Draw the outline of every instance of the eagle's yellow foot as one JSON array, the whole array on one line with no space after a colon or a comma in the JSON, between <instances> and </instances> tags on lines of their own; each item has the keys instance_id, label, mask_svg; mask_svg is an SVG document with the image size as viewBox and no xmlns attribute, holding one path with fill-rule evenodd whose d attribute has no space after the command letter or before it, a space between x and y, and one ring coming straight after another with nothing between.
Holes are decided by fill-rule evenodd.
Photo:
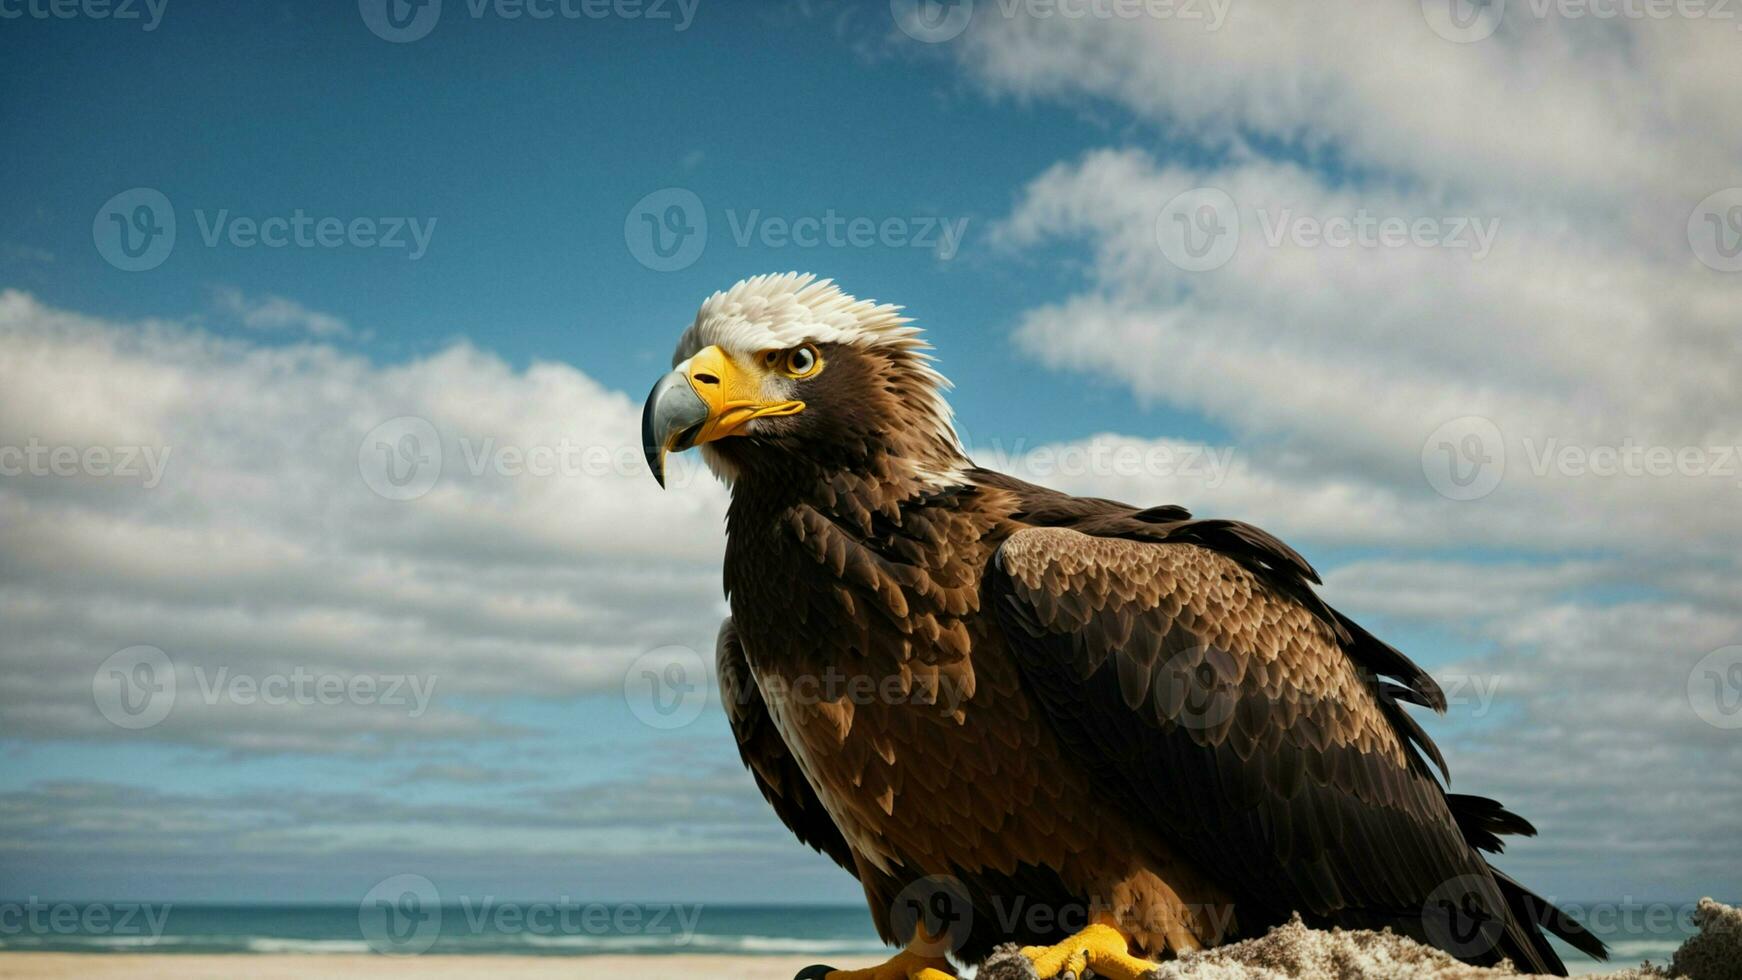
<instances>
[{"instance_id":1,"label":"eagle's yellow foot","mask_svg":"<svg viewBox=\"0 0 1742 980\"><path fill-rule=\"evenodd\" d=\"M808 967L798 973L793 980L955 980L957 975L947 960L940 956L927 956L908 950L903 950L885 963L870 968L851 970L838 970L825 966Z\"/></svg>"},{"instance_id":2,"label":"eagle's yellow foot","mask_svg":"<svg viewBox=\"0 0 1742 980\"><path fill-rule=\"evenodd\" d=\"M1102 919L1055 945L1042 947L1023 947L1018 952L1032 964L1035 975L1042 980L1076 980L1092 969L1094 976L1105 980L1142 980L1156 975L1158 964L1130 955L1128 940L1109 920Z\"/></svg>"}]
</instances>

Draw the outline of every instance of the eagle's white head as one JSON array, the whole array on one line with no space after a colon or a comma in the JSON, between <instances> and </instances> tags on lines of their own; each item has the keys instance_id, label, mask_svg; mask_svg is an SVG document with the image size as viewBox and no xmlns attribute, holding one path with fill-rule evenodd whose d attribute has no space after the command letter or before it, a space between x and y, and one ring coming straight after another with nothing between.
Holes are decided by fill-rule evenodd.
<instances>
[{"instance_id":1,"label":"eagle's white head","mask_svg":"<svg viewBox=\"0 0 1742 980\"><path fill-rule=\"evenodd\" d=\"M820 465L858 463L879 452L912 455L918 466L953 472L964 460L944 395L949 382L934 368L929 346L897 306L856 299L825 278L793 272L752 277L708 297L672 355L674 368L652 391L643 414L643 442L650 466L663 483L664 454L701 445L708 467L730 483L747 467L809 461Z\"/></svg>"}]
</instances>

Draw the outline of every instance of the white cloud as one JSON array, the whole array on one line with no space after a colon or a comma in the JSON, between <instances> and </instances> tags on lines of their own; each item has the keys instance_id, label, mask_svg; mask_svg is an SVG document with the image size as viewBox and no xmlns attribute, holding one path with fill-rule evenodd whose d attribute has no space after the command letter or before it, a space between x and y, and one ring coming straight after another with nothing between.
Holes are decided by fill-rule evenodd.
<instances>
[{"instance_id":1,"label":"white cloud","mask_svg":"<svg viewBox=\"0 0 1742 980\"><path fill-rule=\"evenodd\" d=\"M1600 525L1606 546L1646 552L1669 545L1723 558L1742 531L1742 397L1732 381L1742 357L1742 293L1735 281L1696 262L1686 238L1687 203L1673 217L1680 248L1662 248L1640 228L1669 182L1638 196L1618 195L1596 213L1537 190L1519 171L1485 171L1456 181L1428 166L1398 182L1351 183L1286 159L1256 158L1197 168L1165 163L1138 149L1089 151L1034 178L997 231L998 240L1015 251L1083 243L1095 257L1084 286L1075 296L1025 312L1015 333L1018 345L1043 363L1123 381L1141 400L1191 410L1227 426L1245 455L1308 492L1332 485L1373 505L1372 520L1406 534L1426 517L1464 544L1576 548ZM1441 427L1470 416L1492 421L1504 476L1490 495L1455 508L1431 493L1425 454L1462 451L1464 435ZM1102 37L1090 22L1022 27L994 18L972 50L991 58L1007 32L1068 41L1048 57L1115 61L1141 38L1149 63L1167 65L1180 25ZM1189 272L1163 249L1170 202L1196 188L1216 188L1231 202L1213 217L1234 247L1221 266ZM1371 230L1365 243L1336 248L1313 237L1334 219L1426 225L1443 240L1486 248L1386 242ZM1334 68L1366 86L1360 67L1322 58L1306 43L1310 66L1285 61L1263 85ZM1338 146L1351 167L1404 165L1355 143ZM1039 70L1019 80L990 76L1022 92L1064 91ZM1461 138L1489 139L1514 116L1468 131L1453 118L1435 122ZM1699 162L1700 131L1668 148L1684 155L1679 174ZM1312 131L1337 132L1317 111L1294 105ZM1636 458L1615 476L1591 475L1615 456ZM1150 109L1198 103L1177 91ZM1386 120L1363 118L1363 126L1385 133ZM1388 533L1363 522L1356 538ZM1632 472L1647 454L1655 472ZM1223 75L1241 76L1239 59Z\"/></svg>"},{"instance_id":2,"label":"white cloud","mask_svg":"<svg viewBox=\"0 0 1742 980\"><path fill-rule=\"evenodd\" d=\"M649 648L677 642L707 648L723 610L718 575L724 491L688 459L673 462L683 492L661 493L640 460L638 406L568 366L538 362L521 371L463 344L417 361L384 366L317 344L258 347L171 323L113 324L46 307L25 293L0 293L0 447L144 448L163 459L160 483L113 473L59 475L14 456L16 473L0 480L0 613L9 625L0 644L0 715L9 730L43 736L116 735L93 702L93 671L115 651L143 643L166 651L178 675L174 711L140 736L244 748L366 750L401 737L458 738L508 730L479 707L493 698L619 690L628 661ZM297 669L335 677L398 675L434 686L427 712L375 703L265 705L203 695L222 669L252 678L288 677ZM421 498L397 501L375 493L383 474L364 437L382 423L408 415L427 420L439 437L440 476Z\"/></svg>"},{"instance_id":3,"label":"white cloud","mask_svg":"<svg viewBox=\"0 0 1742 980\"><path fill-rule=\"evenodd\" d=\"M1514 3L1493 38L1459 45L1435 35L1418 5L1309 5L1234 3L1220 31L1190 20L1027 16L1037 5L982 5L954 49L970 74L994 94L1127 111L1140 123L1127 144L1059 163L1031 180L995 234L1013 254L1046 263L1079 246L1093 258L1076 294L1023 313L1014 342L1042 364L1116 380L1138 397L1217 422L1239 451L1221 482L1106 470L1042 482L1145 504L1182 502L1201 515L1246 518L1302 546L1310 560L1330 549L1378 556L1331 569L1326 595L1383 634L1402 629L1464 654L1435 673L1486 682L1496 716L1426 722L1446 745L1459 790L1495 795L1540 824L1544 838L1516 846L1506 865L1591 895L1670 895L1713 880L1711 847L1742 832L1742 740L1697 708L1700 658L1742 641L1736 542L1742 540L1741 280L1704 265L1688 221L1703 197L1742 184L1742 37L1721 21L1541 17ZM1415 243L1332 246L1298 230L1364 216L1426 222L1441 235L1463 219L1493 234L1487 250ZM1228 207L1183 215L1239 234L1207 260L1179 251L1168 210L1178 196L1209 187L1227 194ZM1180 444L1129 434L1096 439L1139 448Z\"/></svg>"},{"instance_id":4,"label":"white cloud","mask_svg":"<svg viewBox=\"0 0 1742 980\"><path fill-rule=\"evenodd\" d=\"M315 337L335 338L349 336L352 331L342 318L309 309L292 300L273 295L250 297L233 287L217 287L212 290L214 306L221 312L234 318L247 328L264 331L290 331L308 334Z\"/></svg>"},{"instance_id":5,"label":"white cloud","mask_svg":"<svg viewBox=\"0 0 1742 980\"><path fill-rule=\"evenodd\" d=\"M1207 31L1208 21L1179 18L1031 17L1035 4L984 4L959 44L965 66L992 90L1025 98L1090 97L1114 101L1182 138L1251 154L1254 144L1280 142L1429 186L1486 187L1498 183L1565 200L1595 202L1643 192L1684 199L1680 219L1704 194L1735 182L1742 132L1725 122L1742 114L1742 67L1734 24L1678 18L1647 20L1536 18L1531 4L1508 4L1504 23L1493 37L1475 44L1454 44L1433 32L1420 4L1300 5L1278 0L1233 3L1220 29Z\"/></svg>"}]
</instances>

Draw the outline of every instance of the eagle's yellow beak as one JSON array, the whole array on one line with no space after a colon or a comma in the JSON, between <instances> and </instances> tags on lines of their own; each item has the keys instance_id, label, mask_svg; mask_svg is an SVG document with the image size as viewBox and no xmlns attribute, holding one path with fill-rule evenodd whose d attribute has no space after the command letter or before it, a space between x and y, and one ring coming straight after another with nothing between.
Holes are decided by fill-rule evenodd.
<instances>
[{"instance_id":1,"label":"eagle's yellow beak","mask_svg":"<svg viewBox=\"0 0 1742 980\"><path fill-rule=\"evenodd\" d=\"M804 409L804 402L773 399L764 390L770 374L755 364L741 365L718 346L708 346L672 370L653 387L644 407L642 426L644 454L656 479L663 488L665 454L743 433L748 423L756 418L797 414Z\"/></svg>"}]
</instances>

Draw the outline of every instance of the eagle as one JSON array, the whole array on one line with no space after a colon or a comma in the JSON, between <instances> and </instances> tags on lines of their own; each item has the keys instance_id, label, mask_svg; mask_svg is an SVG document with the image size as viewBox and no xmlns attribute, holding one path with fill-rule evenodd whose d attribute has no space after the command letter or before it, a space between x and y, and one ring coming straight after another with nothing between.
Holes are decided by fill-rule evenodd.
<instances>
[{"instance_id":1,"label":"eagle","mask_svg":"<svg viewBox=\"0 0 1742 980\"><path fill-rule=\"evenodd\" d=\"M975 465L959 442L930 346L899 307L855 298L829 280L790 272L749 278L706 299L643 407L643 450L662 487L668 454L694 448L729 489L723 576L730 611L715 643L721 698L743 762L761 794L792 833L859 879L879 934L899 952L871 970L806 969L798 977L834 980L939 980L996 952L1026 976L1139 980L1166 958L1257 934L1298 914L1309 926L1392 929L1472 962L1565 974L1548 934L1598 958L1605 946L1567 914L1488 863L1507 835L1534 835L1532 825L1488 798L1450 793L1446 762L1404 704L1445 711L1444 692L1421 667L1319 598L1314 567L1275 536L1238 520L1196 519L1180 505L1138 506L1059 492Z\"/></svg>"}]
</instances>

